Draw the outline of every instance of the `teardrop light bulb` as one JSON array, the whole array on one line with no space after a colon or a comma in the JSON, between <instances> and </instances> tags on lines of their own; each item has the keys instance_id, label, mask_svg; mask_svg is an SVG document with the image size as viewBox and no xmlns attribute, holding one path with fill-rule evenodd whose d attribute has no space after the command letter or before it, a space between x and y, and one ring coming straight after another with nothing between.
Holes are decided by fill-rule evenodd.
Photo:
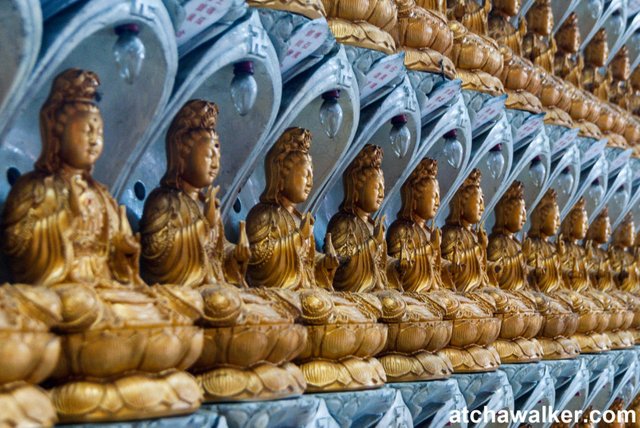
<instances>
[{"instance_id":1,"label":"teardrop light bulb","mask_svg":"<svg viewBox=\"0 0 640 428\"><path fill-rule=\"evenodd\" d=\"M444 154L446 158L448 163L454 168L458 169L461 165L463 154L463 149L462 145L456 138L447 139L444 148Z\"/></svg>"},{"instance_id":2,"label":"teardrop light bulb","mask_svg":"<svg viewBox=\"0 0 640 428\"><path fill-rule=\"evenodd\" d=\"M537 187L541 187L544 181L546 174L546 168L542 161L538 159L534 159L530 167L529 172L533 185Z\"/></svg>"},{"instance_id":3,"label":"teardrop light bulb","mask_svg":"<svg viewBox=\"0 0 640 428\"><path fill-rule=\"evenodd\" d=\"M501 150L501 146L497 145L490 150L488 155L487 164L490 173L492 178L497 179L502 175L504 169L505 161L504 157Z\"/></svg>"},{"instance_id":4,"label":"teardrop light bulb","mask_svg":"<svg viewBox=\"0 0 640 428\"><path fill-rule=\"evenodd\" d=\"M407 123L407 119L405 115L394 116L391 122L393 126L390 135L390 139L394 154L401 159L407 155L409 149L411 137L411 133L406 124Z\"/></svg>"},{"instance_id":5,"label":"teardrop light bulb","mask_svg":"<svg viewBox=\"0 0 640 428\"><path fill-rule=\"evenodd\" d=\"M120 77L129 84L133 84L136 78L139 76L145 56L145 47L139 36L139 27L135 24L127 24L116 27L115 32L119 36L113 48L113 53L115 61L118 67Z\"/></svg>"},{"instance_id":6,"label":"teardrop light bulb","mask_svg":"<svg viewBox=\"0 0 640 428\"><path fill-rule=\"evenodd\" d=\"M566 195L569 195L573 187L574 181L573 176L568 168L562 172L558 178L558 186L561 192Z\"/></svg>"},{"instance_id":7,"label":"teardrop light bulb","mask_svg":"<svg viewBox=\"0 0 640 428\"><path fill-rule=\"evenodd\" d=\"M338 101L340 94L339 90L327 91L322 96L324 101L320 109L320 122L327 136L332 139L335 137L340 129L343 119L343 111Z\"/></svg>"},{"instance_id":8,"label":"teardrop light bulb","mask_svg":"<svg viewBox=\"0 0 640 428\"><path fill-rule=\"evenodd\" d=\"M254 77L253 61L243 61L238 63L234 64L234 76L231 83L231 95L235 109L240 116L245 116L250 112L254 105L257 98L257 92L258 90L256 81Z\"/></svg>"}]
</instances>

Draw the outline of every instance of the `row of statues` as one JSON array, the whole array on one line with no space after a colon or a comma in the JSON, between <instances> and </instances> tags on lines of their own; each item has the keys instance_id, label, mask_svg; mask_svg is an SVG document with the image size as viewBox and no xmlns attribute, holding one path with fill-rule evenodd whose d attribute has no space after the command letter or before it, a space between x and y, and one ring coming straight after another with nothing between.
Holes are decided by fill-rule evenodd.
<instances>
[{"instance_id":1,"label":"row of statues","mask_svg":"<svg viewBox=\"0 0 640 428\"><path fill-rule=\"evenodd\" d=\"M436 161L424 158L402 186L402 208L387 230L385 218L375 216L384 198L383 151L367 144L343 172L344 200L328 225L322 250L314 243L314 217L296 210L313 187L312 136L308 129L287 128L265 156L266 187L242 224L237 245L226 240L214 183L221 163L216 104L201 100L188 101L176 115L166 135L167 170L159 186L147 198L138 234L132 231L125 210L91 174L103 148L103 121L95 98L100 81L95 73L71 68L57 76L41 112L42 151L33 171L22 176L14 185L5 204L2 221L2 249L14 282L0 287L0 318L6 327L0 335L17 344L9 353L0 353L0 403L13 402L13 418L47 426L57 415L61 421L98 421L191 413L204 401L274 399L309 392L367 389L392 382L437 379L458 373L495 370L501 363L522 363L630 347L640 342L639 253L630 216L616 231L607 251L610 229L607 210L588 228L584 200L576 203L557 236L559 215L555 192L550 189L531 215L532 226L522 243L517 237L526 219L523 185L515 181L496 207L496 223L489 237L480 222L484 209L480 170L473 170L455 194L442 232L432 223L440 205ZM50 399L35 385L47 379ZM26 411L25 400L39 405L40 412Z\"/></svg>"}]
</instances>

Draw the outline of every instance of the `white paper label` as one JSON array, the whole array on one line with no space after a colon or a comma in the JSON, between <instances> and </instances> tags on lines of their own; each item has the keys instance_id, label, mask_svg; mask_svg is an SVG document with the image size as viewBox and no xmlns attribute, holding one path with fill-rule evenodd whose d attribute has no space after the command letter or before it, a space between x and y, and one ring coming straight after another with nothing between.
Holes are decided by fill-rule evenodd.
<instances>
[{"instance_id":1,"label":"white paper label","mask_svg":"<svg viewBox=\"0 0 640 428\"><path fill-rule=\"evenodd\" d=\"M516 131L515 142L519 142L529 136L536 131L542 128L543 124L543 117L538 116L534 116L526 120L520 128Z\"/></svg>"},{"instance_id":2,"label":"white paper label","mask_svg":"<svg viewBox=\"0 0 640 428\"><path fill-rule=\"evenodd\" d=\"M200 32L220 19L228 12L232 5L232 0L192 0L183 5L185 13L185 19L176 33L176 38L179 46L192 38Z\"/></svg>"},{"instance_id":3,"label":"white paper label","mask_svg":"<svg viewBox=\"0 0 640 428\"><path fill-rule=\"evenodd\" d=\"M610 164L610 171L613 171L625 165L629 159L632 153L630 149L623 152L621 152Z\"/></svg>"},{"instance_id":4,"label":"white paper label","mask_svg":"<svg viewBox=\"0 0 640 428\"><path fill-rule=\"evenodd\" d=\"M576 139L578 132L577 128L576 130L570 130L563 133L556 141L551 144L553 144L553 148L554 154L562 150L563 150L571 144Z\"/></svg>"},{"instance_id":5,"label":"white paper label","mask_svg":"<svg viewBox=\"0 0 640 428\"><path fill-rule=\"evenodd\" d=\"M366 75L366 83L362 89L360 95L362 99L384 86L398 76L402 72L404 60L402 55L396 55L398 56L386 57L379 61Z\"/></svg>"},{"instance_id":6,"label":"white paper label","mask_svg":"<svg viewBox=\"0 0 640 428\"><path fill-rule=\"evenodd\" d=\"M423 117L443 106L450 101L459 93L460 87L460 82L455 80L442 84L437 90L432 93L423 109L422 108L421 114Z\"/></svg>"},{"instance_id":7,"label":"white paper label","mask_svg":"<svg viewBox=\"0 0 640 428\"><path fill-rule=\"evenodd\" d=\"M494 118L504 109L505 99L504 97L499 97L486 101L482 107L476 114L472 125L472 129L474 130L479 128Z\"/></svg>"},{"instance_id":8,"label":"white paper label","mask_svg":"<svg viewBox=\"0 0 640 428\"><path fill-rule=\"evenodd\" d=\"M281 72L285 72L300 62L319 48L325 41L330 33L325 19L321 18L308 22L297 31L291 38L288 45L286 54L282 60L280 66Z\"/></svg>"},{"instance_id":9,"label":"white paper label","mask_svg":"<svg viewBox=\"0 0 640 428\"><path fill-rule=\"evenodd\" d=\"M590 148L586 151L584 157L583 162L588 162L586 161L590 160L600 152L603 150L607 143L607 142L606 138L605 140L600 140L593 143L592 144Z\"/></svg>"}]
</instances>

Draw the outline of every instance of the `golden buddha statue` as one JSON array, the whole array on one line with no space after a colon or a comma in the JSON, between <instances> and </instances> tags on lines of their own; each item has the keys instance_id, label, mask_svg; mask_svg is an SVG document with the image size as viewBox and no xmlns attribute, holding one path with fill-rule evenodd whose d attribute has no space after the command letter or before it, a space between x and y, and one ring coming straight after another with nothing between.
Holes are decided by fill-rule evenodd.
<instances>
[{"instance_id":1,"label":"golden buddha statue","mask_svg":"<svg viewBox=\"0 0 640 428\"><path fill-rule=\"evenodd\" d=\"M526 220L526 213L524 197L524 187L521 182L515 181L496 205L495 212L495 222L486 251L489 270L494 278L494 282L503 292L499 294L494 293L498 306L498 311L503 317L500 337L496 344L502 362L523 362L539 360L543 355L543 349L535 338L542 327L543 317L537 312L538 304L536 297L529 289L527 281L528 268L520 243L515 236L522 228Z\"/></svg>"},{"instance_id":2,"label":"golden buddha statue","mask_svg":"<svg viewBox=\"0 0 640 428\"><path fill-rule=\"evenodd\" d=\"M48 394L36 385L47 378L55 368L60 354L60 339L48 331L61 321L61 305L57 294L47 288L27 285L5 285L0 286L0 364L0 426L9 427L52 426L57 420L55 408Z\"/></svg>"},{"instance_id":3,"label":"golden buddha statue","mask_svg":"<svg viewBox=\"0 0 640 428\"><path fill-rule=\"evenodd\" d=\"M495 340L499 330L499 322L484 303L480 304L460 293L456 293L451 281L443 267L448 262L442 259L440 251L441 235L439 229L427 225L435 218L439 204L439 188L437 180L437 161L425 157L402 186L402 205L397 218L391 225L387 234L387 246L389 255L397 259L391 266L389 278L397 280L401 288L406 292L423 293L428 300L444 309L444 319L453 321L453 330L452 339L441 353L446 358L451 358L455 372L492 370L500 363L494 353L483 348L483 344Z\"/></svg>"},{"instance_id":4,"label":"golden buddha statue","mask_svg":"<svg viewBox=\"0 0 640 428\"><path fill-rule=\"evenodd\" d=\"M625 110L629 110L631 106L632 88L629 80L631 75L629 54L627 45L623 45L616 54L610 64L609 69L611 73L612 80L610 88L609 100Z\"/></svg>"},{"instance_id":5,"label":"golden buddha statue","mask_svg":"<svg viewBox=\"0 0 640 428\"><path fill-rule=\"evenodd\" d=\"M582 73L582 87L595 95L601 100L608 101L609 95L609 76L601 74L598 70L604 66L609 53L606 30L603 28L597 32L593 38L587 45L584 52L584 67Z\"/></svg>"},{"instance_id":6,"label":"golden buddha statue","mask_svg":"<svg viewBox=\"0 0 640 428\"><path fill-rule=\"evenodd\" d=\"M204 326L204 349L193 369L208 401L274 399L303 393L306 386L301 372L291 361L303 350L306 340L306 330L294 321L300 316L300 304L297 295L283 290L248 289L244 277L251 252L243 223L240 227L240 238L237 246L226 241L216 193L218 189L212 186L220 165L220 143L215 129L218 113L217 105L201 100L193 100L186 103L174 118L167 133L166 146L168 165L160 186L148 196L140 225L142 248L141 264L144 278L151 283L178 284L199 291L204 301L204 314L199 323Z\"/></svg>"},{"instance_id":7,"label":"golden buddha statue","mask_svg":"<svg viewBox=\"0 0 640 428\"><path fill-rule=\"evenodd\" d=\"M561 234L557 239L564 248L559 253L561 259L562 275L566 287L572 291L569 295L573 302L574 311L580 315L578 328L575 337L580 345L581 352L586 353L602 352L611 349L611 342L608 336L603 333L607 330L611 316L610 311L610 302L603 299L594 289L590 283L587 255L585 249L578 242L585 239L587 230L587 216L585 199L581 198L574 206L563 222L561 228Z\"/></svg>"},{"instance_id":8,"label":"golden buddha statue","mask_svg":"<svg viewBox=\"0 0 640 428\"><path fill-rule=\"evenodd\" d=\"M326 255L316 252L313 230L313 220L310 214L301 214L295 206L305 201L311 191L313 179L312 161L310 156L311 132L300 128L288 128L268 152L265 160L266 186L259 203L249 211L246 227L251 251L246 277L250 287L289 290L298 293L301 303L301 319L308 333L306 346L298 360L307 384L307 392L367 389L382 386L386 380L384 370L379 361L373 357L381 351L387 341L387 326L377 322L382 315L381 302L374 296L363 293L334 293L332 285L339 259L332 245L332 237L328 233L325 239Z\"/></svg>"},{"instance_id":9,"label":"golden buddha statue","mask_svg":"<svg viewBox=\"0 0 640 428\"><path fill-rule=\"evenodd\" d=\"M397 20L397 12L395 0L359 0L355 1L335 0L322 0L326 14L329 26L336 40L341 43L379 51L389 54L396 52L396 46L391 33L395 28Z\"/></svg>"},{"instance_id":10,"label":"golden buddha statue","mask_svg":"<svg viewBox=\"0 0 640 428\"><path fill-rule=\"evenodd\" d=\"M452 372L451 364L446 356L435 354L450 342L452 331L452 322L443 318L447 310L446 303L442 304L431 300L422 293L411 290L400 293L401 287L400 281L409 262L404 251L398 260L387 257L387 248L385 239L384 218L374 221L371 216L378 210L384 197L384 179L381 166L383 155L382 148L366 144L343 173L344 198L339 210L331 219L327 227L340 262L333 280L333 287L338 291L363 295L371 293L379 298L382 305L382 320L388 327L388 338L385 348L378 357L384 368L389 381L405 381L435 379L448 376ZM394 276L398 279L388 279L387 270Z\"/></svg>"},{"instance_id":11,"label":"golden buddha statue","mask_svg":"<svg viewBox=\"0 0 640 428\"><path fill-rule=\"evenodd\" d=\"M95 98L99 82L97 75L89 71L70 69L55 77L50 94L40 112L42 151L33 171L21 177L12 188L3 212L3 247L11 273L17 282L46 286L57 294L61 302L62 319L55 328L61 334L62 350L58 365L52 377L53 388L50 393L61 421L126 420L189 413L199 407L203 395L194 378L184 371L196 361L203 347L203 332L192 323L200 317L203 305L199 294L186 288L161 286L149 287L143 283L138 274L139 243L128 222L125 210L90 173L103 148L103 122Z\"/></svg>"},{"instance_id":12,"label":"golden buddha statue","mask_svg":"<svg viewBox=\"0 0 640 428\"><path fill-rule=\"evenodd\" d=\"M610 294L622 299L633 313L633 320L631 323L630 329L634 337L635 344L640 344L640 271L638 268L638 238L636 238L636 244L634 247L634 224L632 215L628 214L617 228L613 235L609 248L609 263L614 274L613 278L616 286ZM630 252L634 250L636 254Z\"/></svg>"},{"instance_id":13,"label":"golden buddha statue","mask_svg":"<svg viewBox=\"0 0 640 428\"><path fill-rule=\"evenodd\" d=\"M561 240L555 245L549 242L549 237L554 236L559 226L559 210L557 202L557 192L553 189L549 189L531 214L531 226L522 248L528 270L527 282L535 292L537 306L544 319L543 324L537 338L543 349L545 359L549 360L574 358L581 352L578 342L572 338L578 327L578 316L574 313L571 296L566 293L562 278L559 255L564 249Z\"/></svg>"},{"instance_id":14,"label":"golden buddha statue","mask_svg":"<svg viewBox=\"0 0 640 428\"><path fill-rule=\"evenodd\" d=\"M608 253L601 246L608 242L611 230L608 210L606 206L589 227L584 244L588 265L591 287L589 295L609 309L610 318L606 333L611 341L613 349L621 349L628 348L634 345L634 338L632 333L628 330L632 323L634 315L632 311L628 310L628 304L617 291L617 287L614 280L614 272L611 266Z\"/></svg>"},{"instance_id":15,"label":"golden buddha statue","mask_svg":"<svg viewBox=\"0 0 640 428\"><path fill-rule=\"evenodd\" d=\"M532 61L536 66L540 67L550 74L554 74L554 61L557 48L554 40L552 36L552 31L554 23L553 14L550 0L536 0L526 14L526 27L527 31L522 40L522 55Z\"/></svg>"},{"instance_id":16,"label":"golden buddha statue","mask_svg":"<svg viewBox=\"0 0 640 428\"><path fill-rule=\"evenodd\" d=\"M554 74L577 87L581 87L582 71L584 67L582 56L578 54L581 41L580 32L578 27L577 14L573 11L557 31L554 37L556 48L556 52L554 62Z\"/></svg>"},{"instance_id":17,"label":"golden buddha statue","mask_svg":"<svg viewBox=\"0 0 640 428\"><path fill-rule=\"evenodd\" d=\"M398 21L393 33L396 44L405 54L405 64L408 69L436 73L442 73L452 80L455 76L455 67L449 57L453 44L453 35L445 15L436 10L425 9L417 5L415 0L395 0L398 11Z\"/></svg>"},{"instance_id":18,"label":"golden buddha statue","mask_svg":"<svg viewBox=\"0 0 640 428\"><path fill-rule=\"evenodd\" d=\"M553 21L553 12L551 7L550 0L536 0L527 13L527 30L522 43L523 56L533 62L536 67L541 79L541 87L537 94L542 104L545 115L545 123L570 128L574 126L572 119L568 112L571 105L571 92L567 90L565 82L554 75L554 64L556 49L555 40L552 36Z\"/></svg>"},{"instance_id":19,"label":"golden buddha statue","mask_svg":"<svg viewBox=\"0 0 640 428\"><path fill-rule=\"evenodd\" d=\"M473 0L447 0L449 25L454 35L454 44L451 53L451 57L456 67L457 77L461 79L463 88L482 92L494 95L500 95L504 93L504 88L500 78L503 68L503 58L498 45L495 41L487 36L488 31L487 22L489 12L491 8L490 1L485 1L484 6L480 6Z\"/></svg>"}]
</instances>

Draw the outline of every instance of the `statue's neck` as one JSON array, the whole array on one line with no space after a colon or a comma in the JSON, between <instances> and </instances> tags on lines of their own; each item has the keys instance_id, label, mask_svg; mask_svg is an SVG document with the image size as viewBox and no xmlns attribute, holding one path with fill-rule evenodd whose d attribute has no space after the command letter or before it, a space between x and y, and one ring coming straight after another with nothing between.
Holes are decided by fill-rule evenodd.
<instances>
[{"instance_id":1,"label":"statue's neck","mask_svg":"<svg viewBox=\"0 0 640 428\"><path fill-rule=\"evenodd\" d=\"M84 170L86 169L75 168L63 162L61 169L61 174L64 178L68 179L77 178L75 177L81 178L85 180L91 178L90 171Z\"/></svg>"},{"instance_id":2,"label":"statue's neck","mask_svg":"<svg viewBox=\"0 0 640 428\"><path fill-rule=\"evenodd\" d=\"M362 209L356 205L354 210L354 214L364 222L369 224L370 217L370 213Z\"/></svg>"},{"instance_id":3,"label":"statue's neck","mask_svg":"<svg viewBox=\"0 0 640 428\"><path fill-rule=\"evenodd\" d=\"M180 184L181 190L186 194L192 199L197 202L198 202L200 189L183 180Z\"/></svg>"}]
</instances>

